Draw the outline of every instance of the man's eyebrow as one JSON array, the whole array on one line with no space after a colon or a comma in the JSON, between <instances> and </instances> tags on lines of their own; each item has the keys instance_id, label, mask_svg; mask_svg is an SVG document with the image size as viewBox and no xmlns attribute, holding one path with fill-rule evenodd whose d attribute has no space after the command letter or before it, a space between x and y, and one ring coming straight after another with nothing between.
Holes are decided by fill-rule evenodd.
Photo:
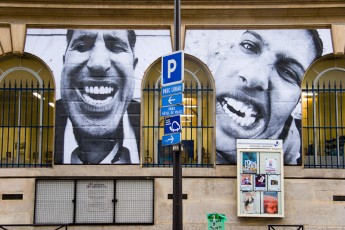
<instances>
[{"instance_id":1,"label":"man's eyebrow","mask_svg":"<svg viewBox=\"0 0 345 230\"><path fill-rule=\"evenodd\" d=\"M117 35L109 34L105 34L104 36L104 40L107 41L115 42L116 43L122 46L124 46L128 47L128 43L122 39L116 36Z\"/></svg>"},{"instance_id":2,"label":"man's eyebrow","mask_svg":"<svg viewBox=\"0 0 345 230\"><path fill-rule=\"evenodd\" d=\"M305 69L302 64L295 59L290 57L286 57L286 55L282 54L277 54L276 57L277 55L277 59L286 63L290 63L297 66L304 72L305 72Z\"/></svg>"},{"instance_id":3,"label":"man's eyebrow","mask_svg":"<svg viewBox=\"0 0 345 230\"><path fill-rule=\"evenodd\" d=\"M250 34L259 40L261 40L262 42L263 38L261 37L262 36L257 33L251 30L247 30L242 34L248 34L246 33Z\"/></svg>"},{"instance_id":4,"label":"man's eyebrow","mask_svg":"<svg viewBox=\"0 0 345 230\"><path fill-rule=\"evenodd\" d=\"M74 38L72 40L72 44L81 40L85 40L85 38L95 38L97 37L97 33L85 32L86 33L82 33L78 35Z\"/></svg>"}]
</instances>

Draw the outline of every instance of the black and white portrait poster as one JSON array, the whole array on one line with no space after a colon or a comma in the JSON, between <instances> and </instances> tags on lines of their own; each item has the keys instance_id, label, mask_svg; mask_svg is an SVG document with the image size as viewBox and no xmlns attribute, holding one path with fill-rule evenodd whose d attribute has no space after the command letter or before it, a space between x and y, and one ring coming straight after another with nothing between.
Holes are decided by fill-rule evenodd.
<instances>
[{"instance_id":1,"label":"black and white portrait poster","mask_svg":"<svg viewBox=\"0 0 345 230\"><path fill-rule=\"evenodd\" d=\"M194 30L190 29L186 31L185 52L195 56L204 62L209 68L215 80L216 106L216 155L217 164L236 164L236 139L283 139L284 164L301 164L301 84L305 72L312 63L321 56L332 52L331 34L329 29L314 30L304 29L289 29L211 30Z\"/></svg>"},{"instance_id":2,"label":"black and white portrait poster","mask_svg":"<svg viewBox=\"0 0 345 230\"><path fill-rule=\"evenodd\" d=\"M154 61L163 55L172 52L170 30L138 30L114 29L75 29L71 30L57 29L28 29L25 47L25 52L31 53L39 57L49 66L53 73L55 81L56 102L55 131L55 164L139 164L140 128L140 107L141 81L145 71Z\"/></svg>"}]
</instances>

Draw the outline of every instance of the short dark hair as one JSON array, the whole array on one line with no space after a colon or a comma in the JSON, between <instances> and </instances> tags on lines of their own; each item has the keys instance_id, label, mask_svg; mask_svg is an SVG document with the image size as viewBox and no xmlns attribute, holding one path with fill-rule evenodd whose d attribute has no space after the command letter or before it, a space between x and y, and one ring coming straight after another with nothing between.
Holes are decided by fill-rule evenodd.
<instances>
[{"instance_id":1,"label":"short dark hair","mask_svg":"<svg viewBox=\"0 0 345 230\"><path fill-rule=\"evenodd\" d=\"M136 35L134 30L127 30L128 39L130 46L132 50L133 52L134 50L134 49L136 41ZM74 32L75 31L70 29L68 30L67 31L66 37L67 41L67 47L68 47L72 38Z\"/></svg>"},{"instance_id":2,"label":"short dark hair","mask_svg":"<svg viewBox=\"0 0 345 230\"><path fill-rule=\"evenodd\" d=\"M321 39L317 30L315 29L311 29L307 30L307 32L311 37L313 41L314 47L316 54L315 60L321 57L323 52L323 43Z\"/></svg>"}]
</instances>

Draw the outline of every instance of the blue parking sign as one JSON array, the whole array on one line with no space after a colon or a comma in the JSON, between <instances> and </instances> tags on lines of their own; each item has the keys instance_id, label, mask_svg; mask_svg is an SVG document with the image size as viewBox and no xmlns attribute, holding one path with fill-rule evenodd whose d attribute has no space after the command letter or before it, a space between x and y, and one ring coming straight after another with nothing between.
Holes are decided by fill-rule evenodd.
<instances>
[{"instance_id":1,"label":"blue parking sign","mask_svg":"<svg viewBox=\"0 0 345 230\"><path fill-rule=\"evenodd\" d=\"M162 56L162 86L165 86L182 82L184 77L184 55L183 51L178 51L171 54L164 56Z\"/></svg>"}]
</instances>

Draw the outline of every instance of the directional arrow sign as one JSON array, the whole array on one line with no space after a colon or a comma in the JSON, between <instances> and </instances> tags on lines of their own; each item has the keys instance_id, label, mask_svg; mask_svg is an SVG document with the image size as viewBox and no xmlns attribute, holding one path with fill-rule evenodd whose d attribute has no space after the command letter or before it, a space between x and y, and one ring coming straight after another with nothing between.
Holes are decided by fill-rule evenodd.
<instances>
[{"instance_id":1,"label":"directional arrow sign","mask_svg":"<svg viewBox=\"0 0 345 230\"><path fill-rule=\"evenodd\" d=\"M165 118L164 127L164 133L165 135L173 133L181 132L182 131L181 120L180 116L171 116L173 117L169 117Z\"/></svg>"},{"instance_id":2,"label":"directional arrow sign","mask_svg":"<svg viewBox=\"0 0 345 230\"><path fill-rule=\"evenodd\" d=\"M164 146L177 144L181 142L181 133L175 133L168 135L164 135L162 138L162 145Z\"/></svg>"},{"instance_id":3,"label":"directional arrow sign","mask_svg":"<svg viewBox=\"0 0 345 230\"><path fill-rule=\"evenodd\" d=\"M160 116L174 116L184 114L184 105L175 105L177 106L172 106L162 107L160 112Z\"/></svg>"},{"instance_id":4,"label":"directional arrow sign","mask_svg":"<svg viewBox=\"0 0 345 230\"><path fill-rule=\"evenodd\" d=\"M181 92L180 94L176 94L164 97L162 97L162 106L167 106L181 104L183 103L183 95Z\"/></svg>"}]
</instances>

